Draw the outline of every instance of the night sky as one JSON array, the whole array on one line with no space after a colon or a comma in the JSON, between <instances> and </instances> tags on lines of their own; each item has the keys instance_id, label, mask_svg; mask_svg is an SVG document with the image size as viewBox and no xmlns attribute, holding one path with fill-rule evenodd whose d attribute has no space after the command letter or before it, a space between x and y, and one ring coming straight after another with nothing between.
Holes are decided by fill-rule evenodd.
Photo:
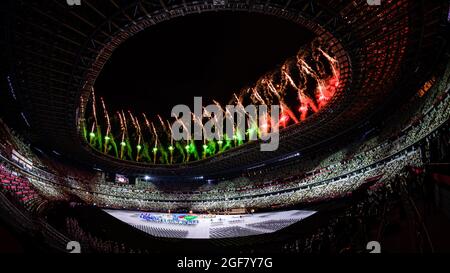
<instances>
[{"instance_id":1,"label":"night sky","mask_svg":"<svg viewBox=\"0 0 450 273\"><path fill-rule=\"evenodd\" d=\"M238 92L241 88L252 85L265 73L274 69L288 58L295 55L299 48L313 39L311 34L299 26L283 19L257 14L222 12L186 16L151 27L128 40L118 48L105 66L96 83L95 87L98 96L103 96L111 112L119 109L130 110L136 113L145 112L151 116L160 114L167 119L173 106L177 104L193 105L193 96L203 96L205 106L214 99L225 105L230 99L233 92Z\"/></svg>"}]
</instances>

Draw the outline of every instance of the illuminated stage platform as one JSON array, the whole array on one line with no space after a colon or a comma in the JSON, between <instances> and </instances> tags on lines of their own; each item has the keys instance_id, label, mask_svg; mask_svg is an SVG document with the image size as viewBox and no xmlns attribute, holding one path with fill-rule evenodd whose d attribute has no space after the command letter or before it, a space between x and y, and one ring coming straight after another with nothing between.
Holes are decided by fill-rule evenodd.
<instances>
[{"instance_id":1,"label":"illuminated stage platform","mask_svg":"<svg viewBox=\"0 0 450 273\"><path fill-rule=\"evenodd\" d=\"M111 210L104 210L110 215L126 223L151 235L156 237L179 238L200 239L241 237L275 232L291 225L313 215L316 211L305 211L295 210L275 212L235 215L217 215L195 214L176 214L140 212L133 211Z\"/></svg>"}]
</instances>

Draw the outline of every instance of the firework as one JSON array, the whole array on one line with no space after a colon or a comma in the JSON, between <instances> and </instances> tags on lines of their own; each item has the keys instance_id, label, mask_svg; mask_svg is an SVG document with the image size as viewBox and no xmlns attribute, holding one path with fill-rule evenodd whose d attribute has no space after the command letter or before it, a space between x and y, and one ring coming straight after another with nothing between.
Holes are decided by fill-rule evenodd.
<instances>
[{"instance_id":1,"label":"firework","mask_svg":"<svg viewBox=\"0 0 450 273\"><path fill-rule=\"evenodd\" d=\"M207 117L214 119L214 128L217 140L193 141L197 137L190 135L182 141L174 141L171 120L165 120L158 114L152 120L144 114L136 116L129 110L126 116L123 110L117 111L114 120L110 118L105 100L100 97L104 118L98 119L96 105L96 96L93 88L91 96L92 107L89 119L84 119L88 123L92 122L89 134L83 123L83 135L92 147L107 154L114 150L116 158L165 164L184 163L214 155L243 144L246 141L252 141L268 134L273 126L278 126L282 128L301 123L306 120L308 116L317 112L327 105L336 92L340 85L340 77L337 60L324 50L317 41L313 41L310 45L299 50L295 56L287 60L275 70L265 74L252 86L241 89L238 93L233 94L228 104L241 107L247 103L266 106L279 105L281 110L278 119L278 124L273 124L275 119L270 111L256 119L247 113L244 120L239 118L232 124L225 124L232 129L232 135L228 136L219 126L219 121L217 115L209 112L204 108L205 117L192 113L191 118L195 128L205 136L206 130L202 120ZM217 101L213 101L227 120L234 120L229 110ZM192 131L191 124L185 124L182 120L174 118L188 132ZM114 135L120 136L120 153L114 139ZM103 144L101 125L106 131ZM244 135L239 134L242 125L246 130ZM144 124L144 130L140 127ZM133 156L135 150L137 155Z\"/></svg>"}]
</instances>

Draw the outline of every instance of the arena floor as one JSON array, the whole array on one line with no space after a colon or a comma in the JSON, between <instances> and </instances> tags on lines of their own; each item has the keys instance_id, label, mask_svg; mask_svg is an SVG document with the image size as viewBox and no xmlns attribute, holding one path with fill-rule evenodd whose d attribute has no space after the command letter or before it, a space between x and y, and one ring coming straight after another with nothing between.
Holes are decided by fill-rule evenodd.
<instances>
[{"instance_id":1,"label":"arena floor","mask_svg":"<svg viewBox=\"0 0 450 273\"><path fill-rule=\"evenodd\" d=\"M173 238L206 239L211 238L223 238L240 237L275 232L313 215L316 211L307 211L295 210L275 212L237 215L215 215L193 214L175 214L144 212L116 210L104 210L105 212L118 219L153 236Z\"/></svg>"}]
</instances>

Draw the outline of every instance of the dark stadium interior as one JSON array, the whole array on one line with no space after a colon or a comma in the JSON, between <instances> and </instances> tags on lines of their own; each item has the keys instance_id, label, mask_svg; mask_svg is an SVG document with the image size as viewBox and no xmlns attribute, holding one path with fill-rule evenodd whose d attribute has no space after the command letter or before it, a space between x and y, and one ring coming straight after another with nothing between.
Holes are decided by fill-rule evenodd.
<instances>
[{"instance_id":1,"label":"dark stadium interior","mask_svg":"<svg viewBox=\"0 0 450 273\"><path fill-rule=\"evenodd\" d=\"M382 0L379 6L365 0L253 0L249 1L231 0L103 0L59 1L6 0L0 4L0 200L0 253L66 253L74 250L69 244L79 243L81 253L188 254L269 255L274 254L365 254L371 252L370 243L380 244L382 253L450 253L450 4L448 0ZM177 103L192 106L195 96L202 96L204 105L246 104L281 105L278 148L272 152L261 151L264 139L250 140L252 119L245 120L249 128L243 134L217 140L175 140L170 138L171 110ZM266 133L260 123L255 123L258 138ZM193 125L206 121L192 114Z\"/></svg>"}]
</instances>

